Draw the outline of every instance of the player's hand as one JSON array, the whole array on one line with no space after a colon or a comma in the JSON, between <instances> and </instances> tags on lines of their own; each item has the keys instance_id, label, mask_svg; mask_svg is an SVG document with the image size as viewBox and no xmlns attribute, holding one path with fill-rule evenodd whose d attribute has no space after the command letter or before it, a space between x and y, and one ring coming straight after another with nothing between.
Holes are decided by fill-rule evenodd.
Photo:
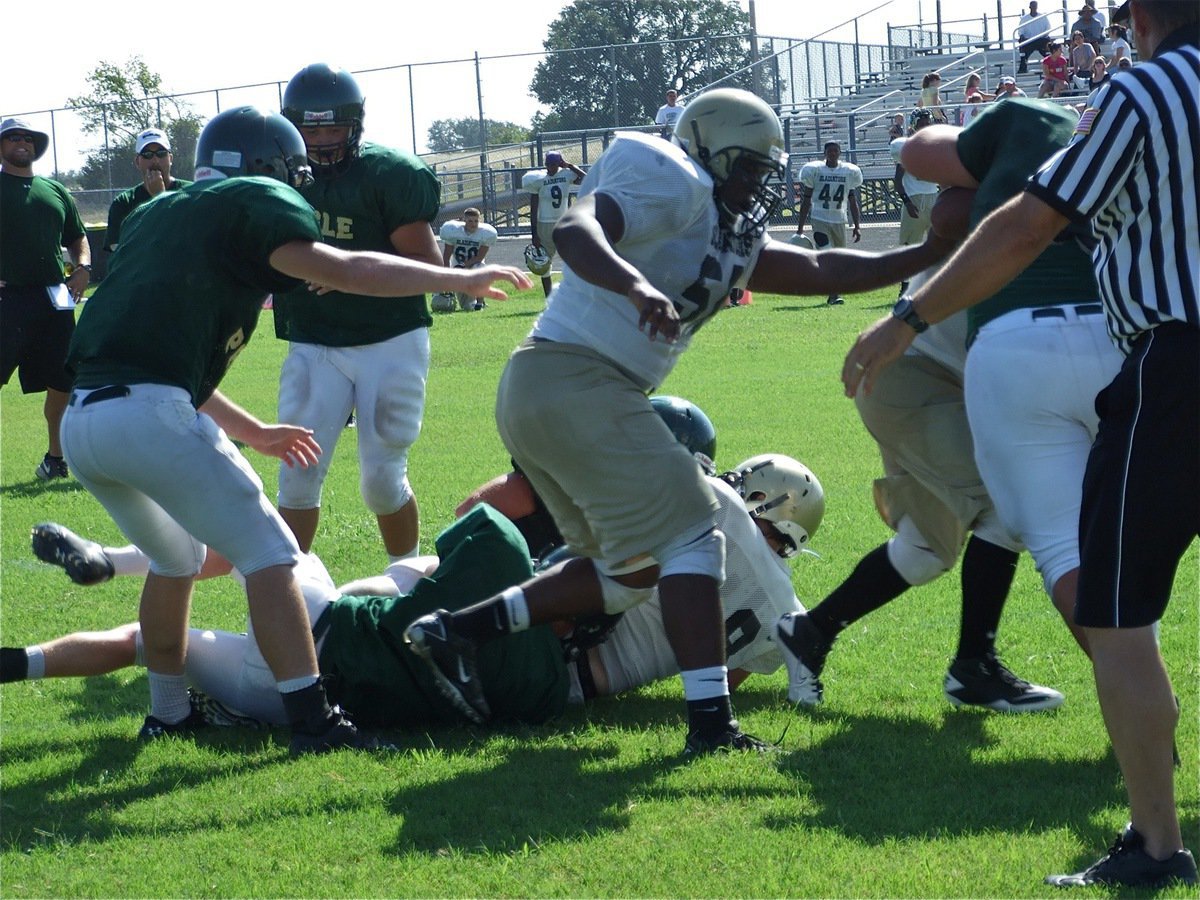
<instances>
[{"instance_id":1,"label":"player's hand","mask_svg":"<svg viewBox=\"0 0 1200 900\"><path fill-rule=\"evenodd\" d=\"M668 298L645 281L641 281L626 295L639 311L639 330L646 329L648 338L653 342L660 334L668 342L673 342L678 338L680 327L678 313L674 305Z\"/></svg>"},{"instance_id":2,"label":"player's hand","mask_svg":"<svg viewBox=\"0 0 1200 900\"><path fill-rule=\"evenodd\" d=\"M917 335L911 327L895 317L888 315L875 322L860 334L845 359L841 376L846 397L855 398L861 384L865 394L869 395L880 372L902 355Z\"/></svg>"},{"instance_id":3,"label":"player's hand","mask_svg":"<svg viewBox=\"0 0 1200 900\"><path fill-rule=\"evenodd\" d=\"M70 293L74 300L79 301L85 292L90 282L90 276L87 270L77 266L65 280L67 286Z\"/></svg>"},{"instance_id":4,"label":"player's hand","mask_svg":"<svg viewBox=\"0 0 1200 900\"><path fill-rule=\"evenodd\" d=\"M143 174L144 185L151 197L156 196L166 190L166 183L163 173L156 169L153 168L146 170Z\"/></svg>"},{"instance_id":5,"label":"player's hand","mask_svg":"<svg viewBox=\"0 0 1200 900\"><path fill-rule=\"evenodd\" d=\"M532 280L524 270L512 266L486 265L468 269L455 270L462 274L462 286L453 288L457 292L476 297L482 296L494 300L508 300L508 294L499 287L493 286L495 282L504 281L519 289L527 289L532 287Z\"/></svg>"},{"instance_id":6,"label":"player's hand","mask_svg":"<svg viewBox=\"0 0 1200 900\"><path fill-rule=\"evenodd\" d=\"M918 218L919 214L915 203L910 199L906 199L904 202L905 209L910 218Z\"/></svg>"},{"instance_id":7,"label":"player's hand","mask_svg":"<svg viewBox=\"0 0 1200 900\"><path fill-rule=\"evenodd\" d=\"M264 424L246 437L246 444L263 455L280 459L290 467L306 468L316 464L322 451L313 434L311 429L285 424Z\"/></svg>"},{"instance_id":8,"label":"player's hand","mask_svg":"<svg viewBox=\"0 0 1200 900\"><path fill-rule=\"evenodd\" d=\"M859 226L853 226L852 231L853 242L857 243L861 241L861 232Z\"/></svg>"}]
</instances>

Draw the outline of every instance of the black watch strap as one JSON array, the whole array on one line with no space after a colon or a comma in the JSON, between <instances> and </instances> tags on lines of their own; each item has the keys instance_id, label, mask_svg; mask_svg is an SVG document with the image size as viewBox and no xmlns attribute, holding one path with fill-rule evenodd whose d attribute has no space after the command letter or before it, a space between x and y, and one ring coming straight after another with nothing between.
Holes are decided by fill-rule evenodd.
<instances>
[{"instance_id":1,"label":"black watch strap","mask_svg":"<svg viewBox=\"0 0 1200 900\"><path fill-rule=\"evenodd\" d=\"M919 317L913 305L911 297L906 294L897 301L892 310L892 315L906 324L919 334L928 329L929 324Z\"/></svg>"}]
</instances>

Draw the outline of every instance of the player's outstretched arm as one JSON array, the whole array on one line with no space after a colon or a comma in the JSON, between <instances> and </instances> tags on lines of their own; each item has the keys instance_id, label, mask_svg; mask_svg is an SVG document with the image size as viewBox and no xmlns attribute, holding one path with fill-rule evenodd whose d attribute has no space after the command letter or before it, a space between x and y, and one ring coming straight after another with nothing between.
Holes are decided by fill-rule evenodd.
<instances>
[{"instance_id":1,"label":"player's outstretched arm","mask_svg":"<svg viewBox=\"0 0 1200 900\"><path fill-rule=\"evenodd\" d=\"M272 267L285 274L307 281L315 292L320 293L336 290L371 296L392 297L439 291L459 292L495 300L507 299L507 293L492 284L503 280L520 289L532 287L532 281L522 270L507 266L487 266L471 269L447 269L442 266L406 259L386 253L344 251L315 242L293 241L276 249L269 258Z\"/></svg>"},{"instance_id":2,"label":"player's outstretched arm","mask_svg":"<svg viewBox=\"0 0 1200 900\"><path fill-rule=\"evenodd\" d=\"M321 450L310 429L292 425L264 423L217 391L198 410L208 415L233 439L240 441L262 454L280 459L290 466L307 467L316 463Z\"/></svg>"}]
</instances>

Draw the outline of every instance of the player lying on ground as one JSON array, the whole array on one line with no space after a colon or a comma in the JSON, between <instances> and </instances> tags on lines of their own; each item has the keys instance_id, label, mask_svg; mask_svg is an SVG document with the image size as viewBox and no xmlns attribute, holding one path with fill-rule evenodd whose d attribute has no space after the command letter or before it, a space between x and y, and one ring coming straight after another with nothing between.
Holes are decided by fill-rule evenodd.
<instances>
[{"instance_id":1,"label":"player lying on ground","mask_svg":"<svg viewBox=\"0 0 1200 900\"><path fill-rule=\"evenodd\" d=\"M479 504L437 538L438 555L392 564L384 575L335 588L320 560L310 553L296 567L316 639L319 664L332 700L356 712L356 720L373 727L398 727L455 719L454 707L442 697L426 667L398 644L404 629L419 616L444 605L466 605L532 575L527 546L514 525L486 504ZM786 557L794 554L795 534L803 544L819 525L823 507L820 485L807 469L789 458L773 454L751 459L734 471L708 480L719 498L721 526L727 535L729 575L722 597L733 686L752 673L770 673L786 662L794 686L799 680L797 662L774 641L776 621L803 609L792 588ZM494 720L539 723L562 712L566 703L622 691L678 673L656 597L622 617L610 632L542 626L489 643L479 656L480 674ZM207 698L196 698L197 706L214 722L237 723L248 719L281 725L285 718L273 682L252 635L192 629L186 663L188 681ZM0 680L98 675L140 663L140 636L136 622L105 632L81 632L29 648L4 648L0 653ZM60 564L78 583L100 583L116 570L107 550L54 524L34 529L34 546L40 558ZM124 573L135 574L137 552L131 548L118 549ZM788 533L764 516L778 514Z\"/></svg>"}]
</instances>

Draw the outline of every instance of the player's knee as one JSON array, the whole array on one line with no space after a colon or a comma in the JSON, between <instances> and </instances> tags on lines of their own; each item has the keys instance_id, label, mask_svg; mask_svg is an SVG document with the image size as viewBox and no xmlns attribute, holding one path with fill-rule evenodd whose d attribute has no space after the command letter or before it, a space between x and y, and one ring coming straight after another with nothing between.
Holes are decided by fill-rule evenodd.
<instances>
[{"instance_id":1,"label":"player's knee","mask_svg":"<svg viewBox=\"0 0 1200 900\"><path fill-rule=\"evenodd\" d=\"M914 527L909 534L904 530L899 531L888 543L887 555L890 563L909 585L918 586L931 582L950 569L926 543Z\"/></svg>"},{"instance_id":2,"label":"player's knee","mask_svg":"<svg viewBox=\"0 0 1200 900\"><path fill-rule=\"evenodd\" d=\"M724 582L725 544L725 535L714 526L699 534L679 539L665 546L655 554L660 561L661 577L677 575L702 575L714 578L719 584Z\"/></svg>"},{"instance_id":3,"label":"player's knee","mask_svg":"<svg viewBox=\"0 0 1200 900\"><path fill-rule=\"evenodd\" d=\"M399 470L387 467L364 467L360 486L364 503L371 512L377 515L389 515L396 512L412 500L413 492L403 469Z\"/></svg>"},{"instance_id":4,"label":"player's knee","mask_svg":"<svg viewBox=\"0 0 1200 900\"><path fill-rule=\"evenodd\" d=\"M320 508L325 470L321 467L312 467L306 468L281 466L277 494L277 503L280 508L302 510Z\"/></svg>"},{"instance_id":5,"label":"player's knee","mask_svg":"<svg viewBox=\"0 0 1200 900\"><path fill-rule=\"evenodd\" d=\"M168 578L193 578L199 574L206 556L207 550L206 545L188 535L179 540L174 540L169 552L150 558L149 571L156 575Z\"/></svg>"}]
</instances>

